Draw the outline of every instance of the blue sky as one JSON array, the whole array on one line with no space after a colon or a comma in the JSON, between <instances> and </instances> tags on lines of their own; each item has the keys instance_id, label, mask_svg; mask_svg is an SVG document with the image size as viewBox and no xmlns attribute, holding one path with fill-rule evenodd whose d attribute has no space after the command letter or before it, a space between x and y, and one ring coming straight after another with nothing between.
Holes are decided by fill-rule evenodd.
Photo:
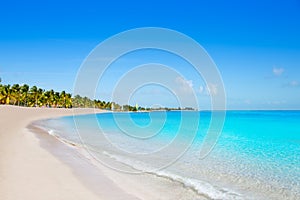
<instances>
[{"instance_id":1,"label":"blue sky","mask_svg":"<svg viewBox=\"0 0 300 200\"><path fill-rule=\"evenodd\" d=\"M4 83L26 83L47 89L64 90L71 92L77 72L82 62L93 48L102 41L111 36L129 29L143 27L162 27L172 29L183 33L194 39L206 49L218 67L223 79L227 97L227 108L232 109L300 109L300 0L274 1L216 1L149 1L109 1L11 1L1 1L0 7L0 76ZM133 103L137 100L142 106L157 103L168 106L177 106L167 95L162 95L159 102L151 102L147 96L143 96L143 92L137 92L138 97L134 97ZM187 83L197 91L206 88L198 78L193 76L192 72L186 74ZM104 84L108 88L97 92L100 99L109 100L110 86L114 75L108 75L107 80ZM173 65L177 69L183 66Z\"/></svg>"}]
</instances>

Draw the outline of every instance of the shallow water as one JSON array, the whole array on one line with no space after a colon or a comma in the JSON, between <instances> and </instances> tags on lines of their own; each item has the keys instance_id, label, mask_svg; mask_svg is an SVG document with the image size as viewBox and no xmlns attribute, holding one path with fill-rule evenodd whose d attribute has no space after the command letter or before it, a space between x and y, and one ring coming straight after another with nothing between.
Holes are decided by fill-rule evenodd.
<instances>
[{"instance_id":1,"label":"shallow water","mask_svg":"<svg viewBox=\"0 0 300 200\"><path fill-rule=\"evenodd\" d=\"M71 117L66 117L39 122L48 132L66 140L82 145L97 159L102 162L101 157L107 157L131 166L132 170L117 168L117 170L132 173L144 172L168 178L182 183L186 186L211 199L300 199L300 111L227 111L223 129L214 148L207 157L201 159L199 153L205 137L210 127L212 112L161 112L139 113L108 113L93 115L87 115Z\"/></svg>"}]
</instances>

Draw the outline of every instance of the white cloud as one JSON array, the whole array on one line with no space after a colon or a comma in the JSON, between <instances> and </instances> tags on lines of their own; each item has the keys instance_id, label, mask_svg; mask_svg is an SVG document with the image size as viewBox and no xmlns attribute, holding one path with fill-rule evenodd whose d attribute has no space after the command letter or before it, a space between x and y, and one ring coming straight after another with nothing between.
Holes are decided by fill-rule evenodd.
<instances>
[{"instance_id":1,"label":"white cloud","mask_svg":"<svg viewBox=\"0 0 300 200\"><path fill-rule=\"evenodd\" d=\"M194 92L193 91L193 84L192 80L187 80L181 77L177 77L175 81L175 82L180 86L178 87L181 92L190 93Z\"/></svg>"},{"instance_id":2,"label":"white cloud","mask_svg":"<svg viewBox=\"0 0 300 200\"><path fill-rule=\"evenodd\" d=\"M212 96L214 96L218 94L218 88L217 84L208 83L205 87L201 85L200 84L198 92L203 95Z\"/></svg>"},{"instance_id":3,"label":"white cloud","mask_svg":"<svg viewBox=\"0 0 300 200\"><path fill-rule=\"evenodd\" d=\"M217 84L208 83L207 86L207 88L206 88L208 92L211 96L217 95L218 93L218 88Z\"/></svg>"},{"instance_id":4,"label":"white cloud","mask_svg":"<svg viewBox=\"0 0 300 200\"><path fill-rule=\"evenodd\" d=\"M294 80L290 82L289 85L293 87L296 87L300 85L300 83L298 81Z\"/></svg>"},{"instance_id":5,"label":"white cloud","mask_svg":"<svg viewBox=\"0 0 300 200\"><path fill-rule=\"evenodd\" d=\"M273 74L276 76L281 76L284 72L284 68L278 68L274 67L273 70Z\"/></svg>"},{"instance_id":6,"label":"white cloud","mask_svg":"<svg viewBox=\"0 0 300 200\"><path fill-rule=\"evenodd\" d=\"M200 86L199 89L200 94L202 94L204 91L204 87L202 86Z\"/></svg>"}]
</instances>

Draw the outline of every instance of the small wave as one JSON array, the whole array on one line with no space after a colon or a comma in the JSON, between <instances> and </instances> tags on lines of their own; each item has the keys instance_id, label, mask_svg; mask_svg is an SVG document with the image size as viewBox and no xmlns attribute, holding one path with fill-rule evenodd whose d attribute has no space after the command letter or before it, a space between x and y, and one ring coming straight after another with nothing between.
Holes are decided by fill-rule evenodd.
<instances>
[{"instance_id":1,"label":"small wave","mask_svg":"<svg viewBox=\"0 0 300 200\"><path fill-rule=\"evenodd\" d=\"M54 136L56 136L55 131L51 129L47 131L49 135Z\"/></svg>"},{"instance_id":2,"label":"small wave","mask_svg":"<svg viewBox=\"0 0 300 200\"><path fill-rule=\"evenodd\" d=\"M82 145L66 139L61 137L57 134L56 134L54 130L49 130L47 131L49 135L53 136L63 143L73 147L81 147Z\"/></svg>"},{"instance_id":3,"label":"small wave","mask_svg":"<svg viewBox=\"0 0 300 200\"><path fill-rule=\"evenodd\" d=\"M63 143L69 145L67 146L77 147L81 147L82 145L72 141L64 138L59 135L56 130L44 127L43 127L36 125L35 126L40 128L47 132L50 135L56 138Z\"/></svg>"},{"instance_id":4,"label":"small wave","mask_svg":"<svg viewBox=\"0 0 300 200\"><path fill-rule=\"evenodd\" d=\"M159 170L161 171L158 171L152 168L144 163L137 161L133 161L127 158L126 158L119 156L113 155L105 151L104 150L103 154L117 161L130 166L137 170L150 174L169 179L170 180L178 182L182 184L186 187L191 189L197 192L198 194L206 196L211 199L219 200L240 200L244 199L241 195L235 192L229 190L225 188L221 188L214 186L211 184L207 182L196 179L180 176L176 174L165 171Z\"/></svg>"}]
</instances>

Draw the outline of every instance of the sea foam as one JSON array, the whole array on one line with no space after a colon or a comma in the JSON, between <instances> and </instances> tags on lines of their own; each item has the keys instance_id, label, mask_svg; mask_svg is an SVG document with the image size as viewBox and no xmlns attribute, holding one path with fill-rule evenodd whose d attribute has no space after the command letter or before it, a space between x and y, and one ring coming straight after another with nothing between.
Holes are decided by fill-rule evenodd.
<instances>
[{"instance_id":1,"label":"sea foam","mask_svg":"<svg viewBox=\"0 0 300 200\"><path fill-rule=\"evenodd\" d=\"M138 161L134 161L130 159L124 157L111 154L105 151L104 150L103 154L117 161L132 167L133 168L142 172L158 176L159 177L167 178L167 179L178 182L184 185L184 186L193 190L199 194L207 197L211 199L234 200L240 200L244 199L240 194L225 188L221 188L213 185L207 182L187 177L183 177L167 171L165 170L157 170L142 162Z\"/></svg>"}]
</instances>

